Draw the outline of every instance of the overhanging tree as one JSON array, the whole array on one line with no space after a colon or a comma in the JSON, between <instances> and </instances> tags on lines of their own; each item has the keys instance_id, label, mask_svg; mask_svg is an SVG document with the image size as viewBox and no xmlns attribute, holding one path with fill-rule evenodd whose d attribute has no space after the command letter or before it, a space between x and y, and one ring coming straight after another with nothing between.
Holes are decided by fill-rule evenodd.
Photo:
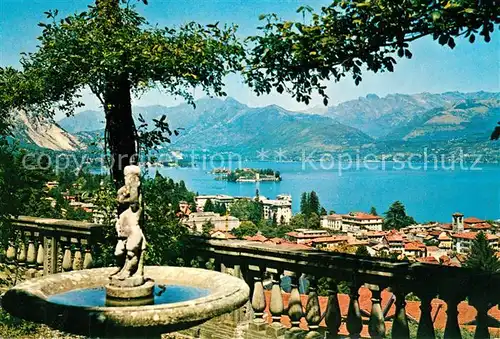
<instances>
[{"instance_id":1,"label":"overhanging tree","mask_svg":"<svg viewBox=\"0 0 500 339\"><path fill-rule=\"evenodd\" d=\"M124 0L96 0L95 5L89 6L88 10L59 20L56 11L45 12L50 23L39 23L43 29L38 48L35 52L23 56L21 60L22 71L11 68L2 69L0 73L2 92L2 110L13 109L27 109L38 117L52 117L57 109L72 114L76 108L82 105L80 101L81 91L88 89L99 99L105 111L106 125L105 138L111 154L112 174L117 186L123 183L123 168L133 160L138 151L138 133L132 116L131 99L152 88L159 87L169 94L180 96L193 104L192 88L200 87L209 95L224 95L223 79L227 74L241 69L241 61L245 51L235 37L235 27L220 27L216 24L204 26L194 23L189 23L177 29L153 27ZM151 134L151 140L145 141L147 145L152 142L168 142L171 131L163 118L156 123L165 134Z\"/></svg>"},{"instance_id":2,"label":"overhanging tree","mask_svg":"<svg viewBox=\"0 0 500 339\"><path fill-rule=\"evenodd\" d=\"M330 5L322 7L320 13L316 12L309 6L302 6L296 11L304 14L302 22L283 21L275 14L263 15L259 18L265 23L260 29L262 34L249 38L255 44L249 53L250 66L245 73L248 84L253 87L258 94L270 93L274 88L279 93L287 92L301 102L308 104L315 92L322 96L325 106L328 102L325 82L331 80L338 81L344 77L351 75L357 86L361 81L363 71L381 72L386 71L392 72L396 63L395 55L401 58L411 58L410 43L425 36L430 36L440 44L455 48L458 37L466 37L471 44L481 37L486 43L490 41L495 24L500 24L500 6L494 1L461 0L334 0ZM306 20L306 16L310 16L311 20Z\"/></svg>"}]
</instances>

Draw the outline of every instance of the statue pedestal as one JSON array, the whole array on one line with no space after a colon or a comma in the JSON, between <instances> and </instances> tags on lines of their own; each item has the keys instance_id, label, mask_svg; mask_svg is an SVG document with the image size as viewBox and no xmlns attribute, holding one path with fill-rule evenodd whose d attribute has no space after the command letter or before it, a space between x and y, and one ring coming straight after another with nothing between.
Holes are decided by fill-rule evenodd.
<instances>
[{"instance_id":1,"label":"statue pedestal","mask_svg":"<svg viewBox=\"0 0 500 339\"><path fill-rule=\"evenodd\" d=\"M154 287L155 285L153 280L146 280L142 277L132 277L122 280L117 279L112 277L110 283L105 287L106 291L106 306L129 306L152 305L154 302Z\"/></svg>"}]
</instances>

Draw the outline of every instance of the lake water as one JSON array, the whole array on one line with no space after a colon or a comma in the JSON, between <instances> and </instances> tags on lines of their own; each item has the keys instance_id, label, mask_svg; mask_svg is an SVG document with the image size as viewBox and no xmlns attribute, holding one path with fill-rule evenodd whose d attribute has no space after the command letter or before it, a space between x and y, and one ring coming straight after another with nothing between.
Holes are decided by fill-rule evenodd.
<instances>
[{"instance_id":1,"label":"lake water","mask_svg":"<svg viewBox=\"0 0 500 339\"><path fill-rule=\"evenodd\" d=\"M188 188L200 194L225 194L233 196L255 196L255 190L259 189L260 194L269 198L273 198L282 193L291 194L293 199L293 212L299 212L300 196L302 192L314 190L318 194L321 204L328 210L334 210L338 213L345 213L351 211L369 211L371 206L375 206L379 214L385 212L390 204L397 200L403 201L408 213L418 221L435 221L450 222L452 213L459 211L466 215L486 219L500 219L500 166L489 164L467 165L435 169L432 164L425 169L423 164L406 164L405 168L399 163L384 163L367 163L358 167L354 165L347 169L332 168L327 164L291 162L286 163L274 162L241 162L242 167L259 168L270 168L280 171L283 178L282 182L236 183L215 180L213 175L209 173L211 168L220 166L220 164L208 165L199 164L194 168L149 168L150 174L157 170L162 174L176 180L184 180Z\"/></svg>"}]
</instances>

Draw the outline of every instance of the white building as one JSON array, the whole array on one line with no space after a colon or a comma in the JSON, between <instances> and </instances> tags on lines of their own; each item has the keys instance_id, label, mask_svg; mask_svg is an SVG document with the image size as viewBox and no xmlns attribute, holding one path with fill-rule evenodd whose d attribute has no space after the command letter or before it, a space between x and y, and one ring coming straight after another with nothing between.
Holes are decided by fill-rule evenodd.
<instances>
[{"instance_id":1,"label":"white building","mask_svg":"<svg viewBox=\"0 0 500 339\"><path fill-rule=\"evenodd\" d=\"M291 196L287 195L280 195L274 200L268 199L264 197L259 197L263 207L263 218L265 219L272 220L274 217L278 223L282 223L287 224L290 222L292 215L292 201Z\"/></svg>"},{"instance_id":2,"label":"white building","mask_svg":"<svg viewBox=\"0 0 500 339\"><path fill-rule=\"evenodd\" d=\"M466 254L470 251L473 240L475 239L478 232L474 232L470 231L471 232L455 233L451 234L453 241L453 249L458 253ZM489 245L496 251L500 250L499 249L499 237L485 232L485 235Z\"/></svg>"},{"instance_id":3,"label":"white building","mask_svg":"<svg viewBox=\"0 0 500 339\"><path fill-rule=\"evenodd\" d=\"M303 244L307 242L309 242L313 239L318 238L329 237L329 234L327 230L323 230L303 229L295 229L295 230L286 234L288 238L292 241L297 243L298 244Z\"/></svg>"},{"instance_id":4,"label":"white building","mask_svg":"<svg viewBox=\"0 0 500 339\"><path fill-rule=\"evenodd\" d=\"M364 229L372 231L382 231L383 225L383 219L382 217L360 212L352 212L348 214L342 215L342 232L358 232Z\"/></svg>"},{"instance_id":5,"label":"white building","mask_svg":"<svg viewBox=\"0 0 500 339\"><path fill-rule=\"evenodd\" d=\"M332 215L322 216L321 219L321 227L335 231L342 231L342 215L336 214L330 214Z\"/></svg>"},{"instance_id":6,"label":"white building","mask_svg":"<svg viewBox=\"0 0 500 339\"><path fill-rule=\"evenodd\" d=\"M212 212L195 212L190 214L184 224L190 228L195 232L202 233L202 229L204 224L210 221L214 226L213 231L219 231L228 232L240 226L240 222L238 218L231 216L227 215L221 216L220 214Z\"/></svg>"}]
</instances>

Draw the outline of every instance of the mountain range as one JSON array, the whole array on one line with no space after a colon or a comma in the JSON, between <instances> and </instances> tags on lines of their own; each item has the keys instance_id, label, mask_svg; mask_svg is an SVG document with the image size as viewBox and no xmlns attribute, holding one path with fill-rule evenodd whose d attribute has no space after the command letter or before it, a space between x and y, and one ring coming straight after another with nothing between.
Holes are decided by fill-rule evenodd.
<instances>
[{"instance_id":1,"label":"mountain range","mask_svg":"<svg viewBox=\"0 0 500 339\"><path fill-rule=\"evenodd\" d=\"M473 93L449 92L440 94L423 93L411 95L393 94L381 98L373 94L326 108L317 107L301 112L293 112L275 105L263 107L249 107L232 98L220 99L205 98L196 101L196 109L186 103L172 107L158 106L134 107L133 111L136 118L140 115L151 124L152 119L165 115L171 128L179 130L180 134L172 139L172 147L183 150L206 149L219 151L244 149L253 151L264 148L296 151L300 149L335 150L351 147L365 147L374 143L397 141L411 142L434 141L460 139L468 141L487 140L490 132L500 117L500 93L477 92ZM80 136L82 140L88 138L89 132L98 131L104 129L104 113L96 111L84 111L73 116L62 119L56 125L72 135Z\"/></svg>"},{"instance_id":2,"label":"mountain range","mask_svg":"<svg viewBox=\"0 0 500 339\"><path fill-rule=\"evenodd\" d=\"M398 94L391 94L381 98L374 94L370 94L365 97L345 102L329 108L325 115L331 117L339 122L359 129L374 138L384 140L402 136L393 132L416 128L420 125L437 124L438 120L428 121L446 111L449 116L456 115L464 119L455 119L455 123L462 126L457 127L466 131L468 122L477 114L484 117L495 114L498 119L498 112L491 112L499 107L500 93L478 92L470 93L450 92L440 94L422 93L412 95ZM453 110L455 106L467 102L475 102L479 105L484 105L486 113L473 109L466 113L470 109L464 106L460 106ZM432 139L435 135L429 134L428 137ZM446 119L441 121L444 123Z\"/></svg>"}]
</instances>

